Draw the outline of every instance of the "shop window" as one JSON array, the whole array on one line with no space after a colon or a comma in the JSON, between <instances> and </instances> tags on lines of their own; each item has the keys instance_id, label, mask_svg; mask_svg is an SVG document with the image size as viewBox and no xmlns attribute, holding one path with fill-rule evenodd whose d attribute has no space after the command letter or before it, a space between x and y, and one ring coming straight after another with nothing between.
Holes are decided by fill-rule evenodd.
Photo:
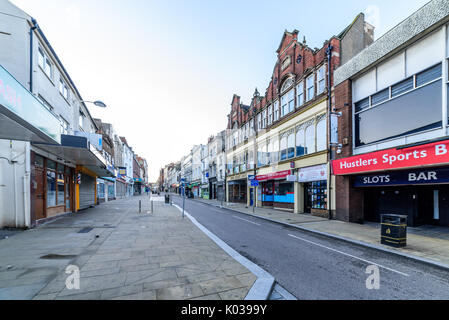
<instances>
[{"instance_id":1,"label":"shop window","mask_svg":"<svg viewBox=\"0 0 449 320\"><path fill-rule=\"evenodd\" d=\"M280 161L283 161L287 159L287 137L285 136L281 138L280 143Z\"/></svg>"},{"instance_id":2,"label":"shop window","mask_svg":"<svg viewBox=\"0 0 449 320\"><path fill-rule=\"evenodd\" d=\"M64 170L64 166L58 163L57 168L57 205L62 207L65 203L65 183Z\"/></svg>"},{"instance_id":3,"label":"shop window","mask_svg":"<svg viewBox=\"0 0 449 320\"><path fill-rule=\"evenodd\" d=\"M327 182L325 181L320 181L316 182L313 182L306 185L306 193L308 197L307 202L308 200L308 205L312 209L317 209L326 210L327 208Z\"/></svg>"},{"instance_id":4,"label":"shop window","mask_svg":"<svg viewBox=\"0 0 449 320\"><path fill-rule=\"evenodd\" d=\"M294 158L295 156L295 137L294 133L290 133L287 139L287 155L288 159Z\"/></svg>"},{"instance_id":5,"label":"shop window","mask_svg":"<svg viewBox=\"0 0 449 320\"><path fill-rule=\"evenodd\" d=\"M305 136L304 131L303 129L299 129L296 135L296 155L297 157L305 155Z\"/></svg>"},{"instance_id":6,"label":"shop window","mask_svg":"<svg viewBox=\"0 0 449 320\"><path fill-rule=\"evenodd\" d=\"M324 118L318 122L317 125L317 151L323 151L327 149L327 133L326 122L326 118Z\"/></svg>"},{"instance_id":7,"label":"shop window","mask_svg":"<svg viewBox=\"0 0 449 320\"><path fill-rule=\"evenodd\" d=\"M47 207L52 207L56 206L56 170L55 172L56 167L56 163L50 160L47 160Z\"/></svg>"},{"instance_id":8,"label":"shop window","mask_svg":"<svg viewBox=\"0 0 449 320\"><path fill-rule=\"evenodd\" d=\"M305 154L310 154L315 153L316 146L315 143L315 129L314 125L310 125L310 126L306 128L305 133Z\"/></svg>"},{"instance_id":9,"label":"shop window","mask_svg":"<svg viewBox=\"0 0 449 320\"><path fill-rule=\"evenodd\" d=\"M44 166L44 158L38 155L35 155L34 158L34 166L36 167L43 168Z\"/></svg>"}]
</instances>

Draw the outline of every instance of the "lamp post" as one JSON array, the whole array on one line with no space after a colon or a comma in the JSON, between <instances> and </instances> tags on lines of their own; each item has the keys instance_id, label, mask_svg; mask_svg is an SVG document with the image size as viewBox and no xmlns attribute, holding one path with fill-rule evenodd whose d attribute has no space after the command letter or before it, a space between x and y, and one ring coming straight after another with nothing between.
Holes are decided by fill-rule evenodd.
<instances>
[{"instance_id":1,"label":"lamp post","mask_svg":"<svg viewBox=\"0 0 449 320\"><path fill-rule=\"evenodd\" d=\"M89 103L93 104L98 107L103 108L107 108L107 105L101 101L81 101L81 103Z\"/></svg>"}]
</instances>

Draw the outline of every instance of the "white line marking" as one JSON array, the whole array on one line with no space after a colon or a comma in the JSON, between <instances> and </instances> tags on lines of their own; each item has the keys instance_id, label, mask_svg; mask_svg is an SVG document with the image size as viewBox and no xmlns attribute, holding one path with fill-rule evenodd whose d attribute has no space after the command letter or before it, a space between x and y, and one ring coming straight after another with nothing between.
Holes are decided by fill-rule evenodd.
<instances>
[{"instance_id":1,"label":"white line marking","mask_svg":"<svg viewBox=\"0 0 449 320\"><path fill-rule=\"evenodd\" d=\"M261 226L261 225L256 223L242 218L235 216L233 216L234 218L245 221L252 224L259 226Z\"/></svg>"},{"instance_id":2,"label":"white line marking","mask_svg":"<svg viewBox=\"0 0 449 320\"><path fill-rule=\"evenodd\" d=\"M393 269L389 268L373 262L354 256L326 246L316 243L313 242L299 237L289 234L289 236L302 241L321 247L330 250L341 254L358 260L362 261L371 265L375 265L384 269L400 274L404 276L409 277L409 275Z\"/></svg>"}]
</instances>

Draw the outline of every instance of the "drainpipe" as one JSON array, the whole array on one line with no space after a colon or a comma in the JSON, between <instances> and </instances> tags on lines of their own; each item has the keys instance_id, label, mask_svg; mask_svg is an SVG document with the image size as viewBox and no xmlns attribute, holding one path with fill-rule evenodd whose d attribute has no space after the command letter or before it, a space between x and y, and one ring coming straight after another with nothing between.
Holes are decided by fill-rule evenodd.
<instances>
[{"instance_id":1,"label":"drainpipe","mask_svg":"<svg viewBox=\"0 0 449 320\"><path fill-rule=\"evenodd\" d=\"M329 135L328 137L329 141L328 145L329 161L328 173L329 189L328 199L329 213L329 220L332 220L332 183L331 166L331 162L333 159L332 147L331 138L331 127L332 105L331 79L332 66L331 62L333 46L329 43L326 53L328 58L328 129Z\"/></svg>"},{"instance_id":2,"label":"drainpipe","mask_svg":"<svg viewBox=\"0 0 449 320\"><path fill-rule=\"evenodd\" d=\"M33 51L34 33L34 29L35 31L38 27L37 22L33 17L31 20L31 21L33 25L30 29L30 71L29 69L30 75L29 73L30 79L29 85L30 87L30 92L33 93Z\"/></svg>"}]
</instances>

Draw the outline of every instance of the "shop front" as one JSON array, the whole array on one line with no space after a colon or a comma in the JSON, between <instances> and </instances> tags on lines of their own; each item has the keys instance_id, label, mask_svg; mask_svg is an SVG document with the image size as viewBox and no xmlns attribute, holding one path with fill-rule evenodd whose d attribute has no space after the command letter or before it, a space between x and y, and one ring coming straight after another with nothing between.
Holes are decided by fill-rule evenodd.
<instances>
[{"instance_id":1,"label":"shop front","mask_svg":"<svg viewBox=\"0 0 449 320\"><path fill-rule=\"evenodd\" d=\"M291 176L291 170L287 170L279 172L256 176L256 179L259 183L259 198L262 202L262 206L267 207L272 207L276 209L284 209L293 210L294 208L295 201L294 182L288 181L288 177Z\"/></svg>"},{"instance_id":2,"label":"shop front","mask_svg":"<svg viewBox=\"0 0 449 320\"><path fill-rule=\"evenodd\" d=\"M228 182L228 184L229 202L234 203L247 203L247 179L243 179L245 180L236 180Z\"/></svg>"},{"instance_id":3,"label":"shop front","mask_svg":"<svg viewBox=\"0 0 449 320\"><path fill-rule=\"evenodd\" d=\"M201 185L201 197L206 200L209 200L210 199L209 188L209 184L205 184Z\"/></svg>"},{"instance_id":4,"label":"shop front","mask_svg":"<svg viewBox=\"0 0 449 320\"><path fill-rule=\"evenodd\" d=\"M192 193L195 198L198 198L200 195L200 187L198 182L194 182L196 183L193 183L189 186Z\"/></svg>"},{"instance_id":5,"label":"shop front","mask_svg":"<svg viewBox=\"0 0 449 320\"><path fill-rule=\"evenodd\" d=\"M408 216L408 225L412 227L427 225L445 226L449 228L449 165L449 140L406 148L391 149L335 161L333 165L334 172L342 179L348 179L351 186L350 190L360 202L363 213L362 219L366 221L379 222L382 214L399 214Z\"/></svg>"},{"instance_id":6,"label":"shop front","mask_svg":"<svg viewBox=\"0 0 449 320\"><path fill-rule=\"evenodd\" d=\"M328 208L328 182L327 184L328 175L327 164L298 169L298 182L302 184L302 188L304 192L304 213L320 215L326 215Z\"/></svg>"},{"instance_id":7,"label":"shop front","mask_svg":"<svg viewBox=\"0 0 449 320\"><path fill-rule=\"evenodd\" d=\"M31 219L33 224L40 220L53 217L65 213L73 211L74 189L74 168L32 152L31 153L31 168L32 172L31 177Z\"/></svg>"},{"instance_id":8,"label":"shop front","mask_svg":"<svg viewBox=\"0 0 449 320\"><path fill-rule=\"evenodd\" d=\"M217 178L215 177L211 177L213 178L209 178L209 186L208 184L209 190L209 198L212 200L217 199Z\"/></svg>"}]
</instances>

